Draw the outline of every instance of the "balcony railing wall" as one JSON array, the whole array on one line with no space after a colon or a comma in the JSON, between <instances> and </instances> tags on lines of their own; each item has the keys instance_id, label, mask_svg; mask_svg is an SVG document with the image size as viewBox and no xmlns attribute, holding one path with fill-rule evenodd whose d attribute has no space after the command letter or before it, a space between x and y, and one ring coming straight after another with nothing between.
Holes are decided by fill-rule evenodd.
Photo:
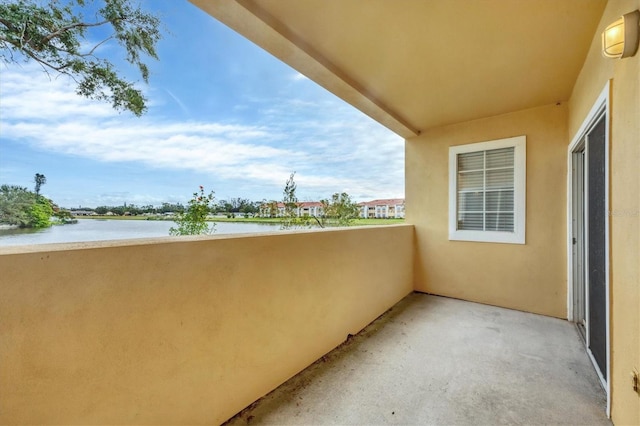
<instances>
[{"instance_id":1,"label":"balcony railing wall","mask_svg":"<svg viewBox=\"0 0 640 426\"><path fill-rule=\"evenodd\" d=\"M289 378L358 331L413 290L413 226L405 225L382 227L230 237L223 236L57 245L0 249L0 423L74 424L209 424L220 423Z\"/></svg>"}]
</instances>

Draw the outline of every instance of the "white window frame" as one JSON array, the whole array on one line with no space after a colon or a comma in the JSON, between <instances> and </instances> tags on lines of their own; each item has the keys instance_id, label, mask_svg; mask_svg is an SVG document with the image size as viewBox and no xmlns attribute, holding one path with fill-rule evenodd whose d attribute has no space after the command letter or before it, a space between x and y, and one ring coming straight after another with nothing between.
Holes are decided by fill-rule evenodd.
<instances>
[{"instance_id":1,"label":"white window frame","mask_svg":"<svg viewBox=\"0 0 640 426\"><path fill-rule=\"evenodd\" d=\"M526 216L526 135L509 138L449 147L449 240L519 244L525 244ZM457 230L457 179L458 175L457 164L458 154L505 148L514 147L514 232L495 231Z\"/></svg>"}]
</instances>

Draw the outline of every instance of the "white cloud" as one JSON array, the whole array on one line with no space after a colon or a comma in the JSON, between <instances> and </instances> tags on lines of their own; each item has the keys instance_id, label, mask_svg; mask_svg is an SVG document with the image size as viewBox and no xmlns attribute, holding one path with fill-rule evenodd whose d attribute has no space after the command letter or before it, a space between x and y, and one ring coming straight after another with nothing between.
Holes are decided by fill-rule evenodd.
<instances>
[{"instance_id":1,"label":"white cloud","mask_svg":"<svg viewBox=\"0 0 640 426\"><path fill-rule=\"evenodd\" d=\"M195 121L179 121L153 116L153 111L143 118L135 118L114 112L108 104L87 100L76 95L72 83L64 77L49 80L38 68L25 66L21 72L3 70L0 92L0 141L7 139L30 145L32 149L111 163L132 162L155 169L186 170L207 173L219 179L258 182L264 186L281 187L291 171L296 170L299 196L316 198L329 196L333 192L347 191L357 199L403 196L404 151L402 139L338 100L320 100L300 98L251 99L252 107L261 113L261 119L251 123L234 123ZM188 108L169 92L184 111ZM307 79L300 74L295 74L293 80Z\"/></svg>"},{"instance_id":2,"label":"white cloud","mask_svg":"<svg viewBox=\"0 0 640 426\"><path fill-rule=\"evenodd\" d=\"M3 70L0 91L2 95L2 120L12 121L17 120L33 120L50 121L79 114L83 117L102 118L113 116L113 111L107 104L91 102L83 102L75 92L68 76L48 74L40 68L32 66L24 66L21 72Z\"/></svg>"}]
</instances>

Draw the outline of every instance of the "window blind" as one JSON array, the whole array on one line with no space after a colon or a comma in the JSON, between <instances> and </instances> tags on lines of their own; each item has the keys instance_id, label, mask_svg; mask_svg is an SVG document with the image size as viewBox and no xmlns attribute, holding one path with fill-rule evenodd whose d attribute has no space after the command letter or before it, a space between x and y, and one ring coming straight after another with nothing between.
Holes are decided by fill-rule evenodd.
<instances>
[{"instance_id":1,"label":"window blind","mask_svg":"<svg viewBox=\"0 0 640 426\"><path fill-rule=\"evenodd\" d=\"M457 230L470 230L514 232L514 161L515 147L498 149L457 154Z\"/></svg>"}]
</instances>

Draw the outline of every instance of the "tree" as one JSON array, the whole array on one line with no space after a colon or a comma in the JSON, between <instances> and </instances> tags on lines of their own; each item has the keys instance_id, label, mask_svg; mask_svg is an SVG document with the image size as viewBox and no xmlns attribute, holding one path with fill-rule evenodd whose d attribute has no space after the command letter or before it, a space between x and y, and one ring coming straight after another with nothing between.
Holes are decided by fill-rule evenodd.
<instances>
[{"instance_id":1,"label":"tree","mask_svg":"<svg viewBox=\"0 0 640 426\"><path fill-rule=\"evenodd\" d=\"M294 171L286 182L283 192L284 215L281 229L287 229L301 227L311 227L314 220L317 225L323 228L327 226L350 226L359 215L359 207L346 192L333 194L330 200L325 199L321 200L322 208L322 213L318 216L299 215L299 205L296 193L297 185L294 180L295 173ZM263 211L273 211L268 204L263 203Z\"/></svg>"},{"instance_id":2,"label":"tree","mask_svg":"<svg viewBox=\"0 0 640 426\"><path fill-rule=\"evenodd\" d=\"M147 205L140 207L140 209L141 213L146 214L150 214L157 213L157 212L156 208L152 205Z\"/></svg>"},{"instance_id":3,"label":"tree","mask_svg":"<svg viewBox=\"0 0 640 426\"><path fill-rule=\"evenodd\" d=\"M278 202L274 200L269 201L263 200L259 208L260 213L262 217L266 217L275 218L278 216Z\"/></svg>"},{"instance_id":4,"label":"tree","mask_svg":"<svg viewBox=\"0 0 640 426\"><path fill-rule=\"evenodd\" d=\"M119 111L127 110L139 116L146 111L146 100L140 90L115 71L114 66L108 59L98 57L99 48L112 40L125 52L125 59L137 68L144 82L148 82L149 72L147 65L143 61L142 56L157 59L156 44L161 37L158 18L131 4L131 0L107 0L99 3L102 7L96 7L93 0L40 1L34 0L5 0L0 3L0 57L7 63L36 61L48 73L62 74L70 77L77 84L76 93L87 98L110 102L113 108Z\"/></svg>"},{"instance_id":5,"label":"tree","mask_svg":"<svg viewBox=\"0 0 640 426\"><path fill-rule=\"evenodd\" d=\"M23 187L6 185L0 185L0 222L25 228L30 227L47 227L51 225L50 219L53 214L53 209L51 201L30 191Z\"/></svg>"},{"instance_id":6,"label":"tree","mask_svg":"<svg viewBox=\"0 0 640 426\"><path fill-rule=\"evenodd\" d=\"M53 209L50 202L44 197L36 196L36 201L32 205L29 211L30 222L29 226L35 228L42 228L51 226L51 220L50 220L54 213Z\"/></svg>"},{"instance_id":7,"label":"tree","mask_svg":"<svg viewBox=\"0 0 640 426\"><path fill-rule=\"evenodd\" d=\"M27 188L11 185L2 185L0 188L0 223L2 223L24 227L28 226L29 222L29 211L33 202L33 198Z\"/></svg>"},{"instance_id":8,"label":"tree","mask_svg":"<svg viewBox=\"0 0 640 426\"><path fill-rule=\"evenodd\" d=\"M228 213L232 212L233 208L232 204L226 200L220 200L217 205L217 206L216 210L223 213Z\"/></svg>"},{"instance_id":9,"label":"tree","mask_svg":"<svg viewBox=\"0 0 640 426\"><path fill-rule=\"evenodd\" d=\"M209 225L206 221L207 216L214 201L214 195L213 191L205 195L203 186L199 186L199 192L193 193L193 198L188 202L188 206L184 212L179 212L175 221L178 226L177 228L171 227L168 234L175 236L184 235L191 235L210 234L215 232L215 224Z\"/></svg>"},{"instance_id":10,"label":"tree","mask_svg":"<svg viewBox=\"0 0 640 426\"><path fill-rule=\"evenodd\" d=\"M46 179L45 175L38 173L36 173L34 178L35 186L35 191L36 195L40 195L40 190L42 185L46 184Z\"/></svg>"},{"instance_id":11,"label":"tree","mask_svg":"<svg viewBox=\"0 0 640 426\"><path fill-rule=\"evenodd\" d=\"M323 227L328 224L336 226L348 226L352 224L355 219L359 216L359 207L346 192L341 193L334 193L330 200L325 199L321 201L323 208L323 218L319 222L320 226Z\"/></svg>"},{"instance_id":12,"label":"tree","mask_svg":"<svg viewBox=\"0 0 640 426\"><path fill-rule=\"evenodd\" d=\"M284 213L281 226L282 229L292 229L302 227L309 227L309 217L298 217L298 199L296 194L297 186L294 179L295 171L290 174L290 176L286 182L283 192Z\"/></svg>"},{"instance_id":13,"label":"tree","mask_svg":"<svg viewBox=\"0 0 640 426\"><path fill-rule=\"evenodd\" d=\"M259 203L255 202L251 202L250 200L244 199L239 209L239 211L245 215L246 218L249 214L254 215L259 212Z\"/></svg>"},{"instance_id":14,"label":"tree","mask_svg":"<svg viewBox=\"0 0 640 426\"><path fill-rule=\"evenodd\" d=\"M160 213L169 213L184 212L184 207L181 203L174 204L163 202L159 210Z\"/></svg>"},{"instance_id":15,"label":"tree","mask_svg":"<svg viewBox=\"0 0 640 426\"><path fill-rule=\"evenodd\" d=\"M124 206L112 206L111 208L110 206L110 211L114 214L118 216L123 216L125 212L125 210Z\"/></svg>"}]
</instances>

